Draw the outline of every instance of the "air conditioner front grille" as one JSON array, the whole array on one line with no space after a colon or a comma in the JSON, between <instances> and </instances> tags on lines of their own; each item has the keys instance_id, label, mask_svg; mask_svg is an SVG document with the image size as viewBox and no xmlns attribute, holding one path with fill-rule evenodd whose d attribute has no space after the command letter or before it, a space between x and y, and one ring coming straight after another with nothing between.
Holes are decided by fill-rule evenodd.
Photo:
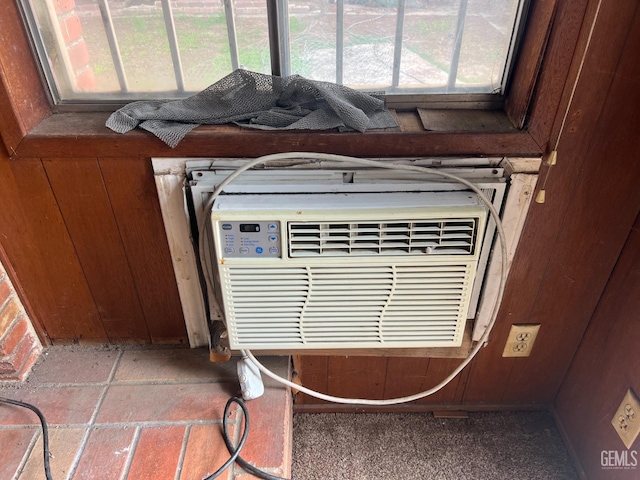
<instances>
[{"instance_id":1,"label":"air conditioner front grille","mask_svg":"<svg viewBox=\"0 0 640 480\"><path fill-rule=\"evenodd\" d=\"M397 265L381 266L254 268L221 266L221 272L227 324L232 348L276 349L333 348L340 345L351 348L438 346L455 346L461 343L475 265L471 261L438 265L420 266Z\"/></svg>"},{"instance_id":2,"label":"air conditioner front grille","mask_svg":"<svg viewBox=\"0 0 640 480\"><path fill-rule=\"evenodd\" d=\"M367 222L288 222L288 244L290 257L349 256L446 254L451 255L473 255L478 225L478 218L434 219L416 221Z\"/></svg>"}]
</instances>

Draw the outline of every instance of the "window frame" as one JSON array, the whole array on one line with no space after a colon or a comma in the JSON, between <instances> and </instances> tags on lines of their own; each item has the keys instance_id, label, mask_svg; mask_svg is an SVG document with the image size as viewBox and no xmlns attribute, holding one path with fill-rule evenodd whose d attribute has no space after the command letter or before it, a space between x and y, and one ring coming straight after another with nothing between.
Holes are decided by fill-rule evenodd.
<instances>
[{"instance_id":1,"label":"window frame","mask_svg":"<svg viewBox=\"0 0 640 480\"><path fill-rule=\"evenodd\" d=\"M0 49L0 131L10 158L53 156L73 157L108 156L137 156L142 159L154 156L200 156L204 155L237 156L296 150L321 151L359 156L502 155L522 156L542 154L553 135L557 135L558 125L554 125L555 113L568 103L569 93L563 89L575 76L580 64L574 56L576 48L584 47L588 33L582 30L586 18L592 18L594 9L591 0L584 0L577 4L564 0L533 0L531 6L512 80L502 111L519 130L508 133L497 131L463 132L454 128L445 132L430 132L417 125L415 117L405 119L402 132L357 134L326 132L272 132L259 134L230 126L202 127L191 132L178 148L174 149L161 145L144 132L133 131L126 135L115 134L105 127L106 112L58 113L54 111L42 83L16 0L3 5L4 12L0 17L0 40L13 49Z\"/></svg>"}]
</instances>

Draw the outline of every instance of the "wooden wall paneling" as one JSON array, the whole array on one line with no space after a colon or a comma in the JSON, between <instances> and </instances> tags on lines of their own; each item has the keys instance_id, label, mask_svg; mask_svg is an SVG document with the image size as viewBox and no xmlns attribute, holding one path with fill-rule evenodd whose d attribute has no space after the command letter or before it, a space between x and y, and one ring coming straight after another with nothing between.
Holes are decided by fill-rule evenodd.
<instances>
[{"instance_id":1,"label":"wooden wall paneling","mask_svg":"<svg viewBox=\"0 0 640 480\"><path fill-rule=\"evenodd\" d=\"M469 380L470 374L472 370L474 361L472 361L468 366L464 368L462 372L458 376L458 378L455 395L455 403L463 403L467 384Z\"/></svg>"},{"instance_id":2,"label":"wooden wall paneling","mask_svg":"<svg viewBox=\"0 0 640 480\"><path fill-rule=\"evenodd\" d=\"M34 59L30 54L31 50L20 17L18 7L15 1L6 1L0 4L0 68L0 133L8 151L12 156L23 139L32 128L39 124L41 120L51 115L51 111L47 97L44 91Z\"/></svg>"},{"instance_id":3,"label":"wooden wall paneling","mask_svg":"<svg viewBox=\"0 0 640 480\"><path fill-rule=\"evenodd\" d=\"M188 343L187 334L164 228L153 177L151 162L136 158L112 158L99 160L100 167L139 298L145 317L152 343Z\"/></svg>"},{"instance_id":4,"label":"wooden wall paneling","mask_svg":"<svg viewBox=\"0 0 640 480\"><path fill-rule=\"evenodd\" d=\"M532 323L547 322L541 329L530 361L524 367L513 371L504 401L519 399L553 399L575 352L640 208L640 144L637 139L640 134L640 91L638 87L640 76L640 64L637 60L637 48L640 43L640 9L636 9L633 23L616 70L611 72L614 77L605 105L591 140L586 159L563 224L531 318ZM544 388L533 385L530 378L545 378ZM618 7L610 3L610 8Z\"/></svg>"},{"instance_id":5,"label":"wooden wall paneling","mask_svg":"<svg viewBox=\"0 0 640 480\"><path fill-rule=\"evenodd\" d=\"M384 395L387 361L387 357L365 357L331 356L328 360L328 393L335 396L353 398L382 399Z\"/></svg>"},{"instance_id":6,"label":"wooden wall paneling","mask_svg":"<svg viewBox=\"0 0 640 480\"><path fill-rule=\"evenodd\" d=\"M558 15L560 19L557 27L553 30L549 49L545 57L545 64L540 77L538 91L529 114L531 120L528 125L528 130L534 140L544 149L545 143L551 139L550 144L546 150L550 151L555 145L562 118L570 100L573 84L580 68L594 18L598 15L597 21L589 47L589 55L592 64L596 62L596 68L590 68L585 64L582 72L583 84L581 89L576 91L576 95L588 96L595 105L589 107L589 112L574 110L573 115L569 117L565 133L577 121L585 122L584 129L590 125L590 121L597 121L597 108L601 107L603 98L611 82L610 72L614 70L621 52L627 33L637 5L636 0L623 0L615 3L603 2L598 12L599 0L581 0L579 1L565 1L560 4ZM561 78L566 79L566 83L557 81ZM550 103L549 98L558 99Z\"/></svg>"},{"instance_id":7,"label":"wooden wall paneling","mask_svg":"<svg viewBox=\"0 0 640 480\"><path fill-rule=\"evenodd\" d=\"M461 402L463 389L458 388L465 382L469 372L468 367L451 380L451 382L435 393L418 401L417 403L424 404L456 404ZM458 367L462 360L460 359L449 359L433 358L430 362L425 381L421 389L424 391L437 385L453 372L454 369Z\"/></svg>"},{"instance_id":8,"label":"wooden wall paneling","mask_svg":"<svg viewBox=\"0 0 640 480\"><path fill-rule=\"evenodd\" d=\"M511 271L500 314L488 346L481 351L472 371L465 395L465 401L472 402L483 401L501 403L513 368L520 370L536 358L500 358L511 324L531 322L531 314L535 304L539 301L538 294L564 219L565 213L573 197L579 175L585 161L591 137L597 130L597 124L606 96L599 93L609 91L613 76L612 72L619 59L634 11L627 1L620 5L608 4L606 9L602 10L598 22L599 28L595 30L590 53L583 67L582 79L575 93L573 104L559 149L558 164L551 173L546 186L547 198L544 204L532 204ZM545 322L557 324L556 319L540 318L544 328ZM545 346L538 341L535 352L544 351ZM548 166L540 174L541 180L546 177ZM559 113L556 123L560 124L563 113ZM570 81L566 89L571 90L574 84ZM615 50L601 45L616 45ZM551 394L545 401L553 399Z\"/></svg>"},{"instance_id":9,"label":"wooden wall paneling","mask_svg":"<svg viewBox=\"0 0 640 480\"><path fill-rule=\"evenodd\" d=\"M640 395L640 350L637 343L640 338L640 216L638 216L617 264L556 399L556 412L574 450L591 480L615 478L634 480L638 478L638 469L618 470L603 470L600 461L600 455L603 450L625 451L625 447L611 424L611 420L629 387ZM636 441L631 450L638 450L640 441Z\"/></svg>"},{"instance_id":10,"label":"wooden wall paneling","mask_svg":"<svg viewBox=\"0 0 640 480\"><path fill-rule=\"evenodd\" d=\"M387 362L385 383L384 386L384 398L394 398L412 395L423 390L423 388L429 367L430 359L424 358L390 357Z\"/></svg>"},{"instance_id":11,"label":"wooden wall paneling","mask_svg":"<svg viewBox=\"0 0 640 480\"><path fill-rule=\"evenodd\" d=\"M36 309L34 307L29 297L18 280L18 276L2 244L2 239L0 239L0 261L13 287L23 306L29 321L34 328L43 346L48 346L52 344L41 322ZM0 227L3 222L0 218ZM1 144L0 147L4 148Z\"/></svg>"},{"instance_id":12,"label":"wooden wall paneling","mask_svg":"<svg viewBox=\"0 0 640 480\"><path fill-rule=\"evenodd\" d=\"M20 201L20 196L6 151L0 144L0 206L0 242L7 257L5 261L10 262L11 271L15 272L17 280L15 284L20 286L33 310L27 311L39 335L45 343L49 343L48 333L43 323L43 319L60 319L56 296L52 290L52 285L46 272L39 249L35 248L36 238Z\"/></svg>"},{"instance_id":13,"label":"wooden wall paneling","mask_svg":"<svg viewBox=\"0 0 640 480\"><path fill-rule=\"evenodd\" d=\"M83 272L42 165L39 159L23 159L11 162L0 152L0 239L16 273L21 287L33 309L30 313L39 334L45 339L50 338L53 342L104 341L106 336Z\"/></svg>"},{"instance_id":14,"label":"wooden wall paneling","mask_svg":"<svg viewBox=\"0 0 640 480\"><path fill-rule=\"evenodd\" d=\"M41 320L41 316L55 310L55 303L46 282L46 278L40 274L44 269L38 255L31 250L28 242L32 243L33 234L27 223L23 219L22 207L15 202L18 190L9 164L8 155L3 145L0 145L0 206L0 241L2 256L2 261L7 271L12 277L12 281L19 292L24 294L24 298L28 300L27 311L36 330L43 343L50 343L47 332ZM31 291L41 291L42 295L32 300L29 295ZM27 287L26 291L22 286L23 281Z\"/></svg>"},{"instance_id":15,"label":"wooden wall paneling","mask_svg":"<svg viewBox=\"0 0 640 480\"><path fill-rule=\"evenodd\" d=\"M94 299L89 289L85 275L56 200L41 161L37 159L21 159L10 163L24 210L25 219L31 222L35 247L40 250L45 270L43 274L53 288L54 299L59 309L58 316L42 318L48 333L54 343L73 341L102 341L106 338L104 329L100 320Z\"/></svg>"},{"instance_id":16,"label":"wooden wall paneling","mask_svg":"<svg viewBox=\"0 0 640 480\"><path fill-rule=\"evenodd\" d=\"M532 204L514 260L498 317L487 346L481 350L471 366L471 370L464 397L464 403L502 403L513 370L526 368L527 364L537 360L537 356L518 358L509 357L503 358L502 354L512 323L531 323L531 311L539 300L538 296L567 205L573 193L570 187L574 181L572 175L578 176L575 164L566 162L556 167L547 184L547 200L545 204ZM538 337L533 353L546 352L547 348ZM546 329L546 324L558 323L557 319L541 318L542 329ZM538 381L532 383L537 386L544 382L545 377L541 377ZM546 398L545 403L551 402L552 398Z\"/></svg>"},{"instance_id":17,"label":"wooden wall paneling","mask_svg":"<svg viewBox=\"0 0 640 480\"><path fill-rule=\"evenodd\" d=\"M43 161L46 171L90 288L109 340L113 342L149 342L148 330L120 235L103 181L97 160L92 158L72 160L48 158Z\"/></svg>"},{"instance_id":18,"label":"wooden wall paneling","mask_svg":"<svg viewBox=\"0 0 640 480\"><path fill-rule=\"evenodd\" d=\"M526 323L528 311L535 300L538 285L544 271L548 254L545 244L539 241L541 236L551 233L542 228L545 215L540 212L539 206L532 204L516 254L514 258L498 318L491 333L487 346L480 350L476 358L469 367L470 371L463 400L466 403L501 403L512 370L515 362L515 358L503 358L502 353L512 323Z\"/></svg>"},{"instance_id":19,"label":"wooden wall paneling","mask_svg":"<svg viewBox=\"0 0 640 480\"><path fill-rule=\"evenodd\" d=\"M302 355L294 356L294 368L299 378L304 386L321 393L328 393L328 356ZM313 398L305 394L299 393L296 397L295 402L297 405L302 404L308 404L329 403L325 401Z\"/></svg>"},{"instance_id":20,"label":"wooden wall paneling","mask_svg":"<svg viewBox=\"0 0 640 480\"><path fill-rule=\"evenodd\" d=\"M461 363L462 359L422 358L402 358L393 357L388 359L384 393L384 398L394 398L412 395L433 388L443 380ZM462 372L447 385L437 392L416 402L422 404L435 404L439 405L459 403L461 399L457 394L459 384L462 378L466 376L466 372Z\"/></svg>"},{"instance_id":21,"label":"wooden wall paneling","mask_svg":"<svg viewBox=\"0 0 640 480\"><path fill-rule=\"evenodd\" d=\"M395 398L412 395L434 387L450 374L460 364L461 359L390 357L314 356L301 355L295 358L296 368L304 385L317 391L343 397L379 399ZM445 404L456 404L461 403L468 370L464 370L447 385L434 394L417 401L418 404L433 404L440 408ZM296 400L296 404L322 404L326 402L300 394ZM336 406L336 411L342 408Z\"/></svg>"}]
</instances>

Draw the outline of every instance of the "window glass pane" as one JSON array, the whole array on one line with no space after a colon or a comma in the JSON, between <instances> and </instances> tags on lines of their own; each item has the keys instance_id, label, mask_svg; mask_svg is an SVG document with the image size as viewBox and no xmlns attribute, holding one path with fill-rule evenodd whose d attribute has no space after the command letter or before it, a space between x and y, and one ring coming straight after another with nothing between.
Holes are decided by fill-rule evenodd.
<instances>
[{"instance_id":1,"label":"window glass pane","mask_svg":"<svg viewBox=\"0 0 640 480\"><path fill-rule=\"evenodd\" d=\"M227 33L226 16L222 3L218 3L208 15L197 15L185 13L174 13L177 38L180 51L186 91L200 91L232 71L230 49Z\"/></svg>"},{"instance_id":2,"label":"window glass pane","mask_svg":"<svg viewBox=\"0 0 640 480\"><path fill-rule=\"evenodd\" d=\"M459 64L456 81L456 87L475 86L483 86L487 92L500 89L513 28L518 5L515 0L468 0L467 12L462 39Z\"/></svg>"},{"instance_id":3,"label":"window glass pane","mask_svg":"<svg viewBox=\"0 0 640 480\"><path fill-rule=\"evenodd\" d=\"M42 0L22 0L47 79L58 101L131 100L141 98L177 98L202 90L237 68L271 74L271 63L266 0ZM289 52L288 58L282 58L283 71L300 74L308 78L344 84L356 88L384 90L390 93L501 93L506 62L522 0L267 0L282 5L280 25L289 25L281 40L290 44L280 52Z\"/></svg>"},{"instance_id":4,"label":"window glass pane","mask_svg":"<svg viewBox=\"0 0 640 480\"><path fill-rule=\"evenodd\" d=\"M390 92L433 93L470 92L490 93L500 89L508 51L514 31L514 21L521 2L517 0L342 0L289 0L292 72L323 80L341 83L358 88L377 88ZM339 73L341 60L343 64L342 78ZM397 71L397 79L393 80L394 67ZM342 51L339 45L342 34Z\"/></svg>"},{"instance_id":5,"label":"window glass pane","mask_svg":"<svg viewBox=\"0 0 640 480\"><path fill-rule=\"evenodd\" d=\"M310 79L331 82L336 82L336 7L325 0L312 0L305 3L299 2L289 4L290 51L291 59L291 73L298 74Z\"/></svg>"},{"instance_id":6,"label":"window glass pane","mask_svg":"<svg viewBox=\"0 0 640 480\"><path fill-rule=\"evenodd\" d=\"M345 5L344 48L344 85L378 88L391 84L393 61L394 37L396 21L396 9L391 1L374 1L349 3Z\"/></svg>"},{"instance_id":7,"label":"window glass pane","mask_svg":"<svg viewBox=\"0 0 640 480\"><path fill-rule=\"evenodd\" d=\"M291 58L291 71L313 79L340 83L357 88L380 88L380 86L391 85L394 51L395 32L397 20L395 0L348 1L306 0L291 1L289 3ZM342 22L337 21L342 8ZM337 43L341 40L343 46L341 51ZM341 76L339 64L342 60Z\"/></svg>"},{"instance_id":8,"label":"window glass pane","mask_svg":"<svg viewBox=\"0 0 640 480\"><path fill-rule=\"evenodd\" d=\"M406 10L400 77L400 86L407 88L417 88L446 89L455 45L455 36L457 25L458 2L432 2L428 8L418 9L410 6Z\"/></svg>"},{"instance_id":9,"label":"window glass pane","mask_svg":"<svg viewBox=\"0 0 640 480\"><path fill-rule=\"evenodd\" d=\"M150 10L143 15L131 8L113 9L113 20L130 92L157 92L177 89L169 46L162 13L156 9ZM93 51L109 51L109 46L103 44ZM101 68L102 64L96 64L90 55L91 66L96 70Z\"/></svg>"},{"instance_id":10,"label":"window glass pane","mask_svg":"<svg viewBox=\"0 0 640 480\"><path fill-rule=\"evenodd\" d=\"M156 1L150 0L65 0L30 0L25 5L28 13L32 12L34 36L46 56L45 68L60 100L107 100L152 97L165 98L180 97L203 89L232 72L232 50L224 3L219 0L205 0L198 2L187 0ZM250 1L232 1L235 12L231 23L239 67L270 74L270 60L266 10L262 2L256 8ZM174 47L177 53L172 54L172 33L167 24L167 18L172 20L175 37ZM184 81L180 89L179 75Z\"/></svg>"},{"instance_id":11,"label":"window glass pane","mask_svg":"<svg viewBox=\"0 0 640 480\"><path fill-rule=\"evenodd\" d=\"M115 93L120 91L120 86L117 73L108 44L108 41L102 21L99 15L83 15L77 17L81 25L82 31L82 38L78 40L85 43L88 51L88 63L86 67L88 74L93 76L94 80L78 86L77 90L84 92L94 92ZM73 90L69 90L61 92L64 99L73 96ZM70 77L65 70L64 75Z\"/></svg>"},{"instance_id":12,"label":"window glass pane","mask_svg":"<svg viewBox=\"0 0 640 480\"><path fill-rule=\"evenodd\" d=\"M271 73L270 52L268 27L266 7L266 1L253 1L234 0L234 7L236 23L236 28L238 45L239 67L245 69L267 74Z\"/></svg>"}]
</instances>

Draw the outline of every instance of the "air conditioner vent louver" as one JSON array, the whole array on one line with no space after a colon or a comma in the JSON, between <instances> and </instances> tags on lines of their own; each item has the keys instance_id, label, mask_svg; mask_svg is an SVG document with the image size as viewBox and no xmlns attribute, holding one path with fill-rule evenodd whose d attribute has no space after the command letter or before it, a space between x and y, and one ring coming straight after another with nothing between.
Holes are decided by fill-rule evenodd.
<instances>
[{"instance_id":1,"label":"air conditioner vent louver","mask_svg":"<svg viewBox=\"0 0 640 480\"><path fill-rule=\"evenodd\" d=\"M453 263L434 266L382 266L342 268L338 267L248 268L225 268L225 280L233 293L227 300L228 311L234 317L229 336L244 345L253 348L270 348L274 343L283 348L329 348L338 344L348 344L352 347L392 346L431 343L451 344L458 341L461 334L460 319L464 319L466 303L470 294L469 277L474 265Z\"/></svg>"},{"instance_id":2,"label":"air conditioner vent louver","mask_svg":"<svg viewBox=\"0 0 640 480\"><path fill-rule=\"evenodd\" d=\"M477 218L465 218L461 219L431 219L425 221L363 222L290 222L288 226L289 244L289 255L293 257L364 255L405 255L438 254L470 255L474 253L475 237L477 233Z\"/></svg>"}]
</instances>

